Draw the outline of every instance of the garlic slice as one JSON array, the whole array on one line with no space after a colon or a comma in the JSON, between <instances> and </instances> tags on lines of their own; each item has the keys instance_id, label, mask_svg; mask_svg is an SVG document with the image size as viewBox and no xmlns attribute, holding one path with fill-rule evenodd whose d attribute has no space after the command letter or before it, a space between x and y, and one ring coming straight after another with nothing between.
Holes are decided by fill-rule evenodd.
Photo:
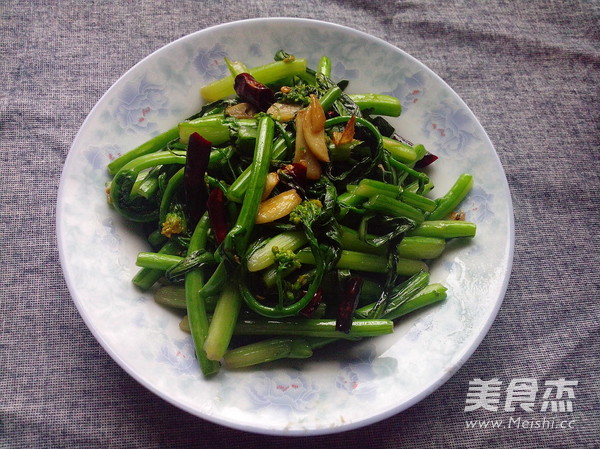
<instances>
[{"instance_id":1,"label":"garlic slice","mask_svg":"<svg viewBox=\"0 0 600 449\"><path fill-rule=\"evenodd\" d=\"M298 105L279 103L273 103L267 111L267 114L271 115L274 119L283 122L287 122L293 120L296 114L303 106Z\"/></svg>"},{"instance_id":2,"label":"garlic slice","mask_svg":"<svg viewBox=\"0 0 600 449\"><path fill-rule=\"evenodd\" d=\"M293 162L297 163L301 163L305 165L307 170L306 175L307 179L313 180L317 180L321 177L322 173L321 165L311 151L307 150L307 144L304 135L304 121L308 110L302 110L297 113L296 120L296 132L295 153Z\"/></svg>"},{"instance_id":3,"label":"garlic slice","mask_svg":"<svg viewBox=\"0 0 600 449\"><path fill-rule=\"evenodd\" d=\"M294 208L302 202L302 199L294 188L273 197L263 202L259 205L256 221L257 224L262 224L271 222L290 214Z\"/></svg>"},{"instance_id":4,"label":"garlic slice","mask_svg":"<svg viewBox=\"0 0 600 449\"><path fill-rule=\"evenodd\" d=\"M311 151L318 160L325 162L329 162L330 160L325 138L325 133L324 129L325 123L325 115L322 106L315 95L310 95L311 102L307 109L307 113L303 125L304 138L310 151Z\"/></svg>"},{"instance_id":5,"label":"garlic slice","mask_svg":"<svg viewBox=\"0 0 600 449\"><path fill-rule=\"evenodd\" d=\"M240 119L250 119L254 117L258 112L254 106L249 103L243 102L227 107L225 113L232 117Z\"/></svg>"},{"instance_id":6,"label":"garlic slice","mask_svg":"<svg viewBox=\"0 0 600 449\"><path fill-rule=\"evenodd\" d=\"M278 172L271 172L267 174L266 182L261 201L265 201L279 182L279 177L277 173Z\"/></svg>"}]
</instances>

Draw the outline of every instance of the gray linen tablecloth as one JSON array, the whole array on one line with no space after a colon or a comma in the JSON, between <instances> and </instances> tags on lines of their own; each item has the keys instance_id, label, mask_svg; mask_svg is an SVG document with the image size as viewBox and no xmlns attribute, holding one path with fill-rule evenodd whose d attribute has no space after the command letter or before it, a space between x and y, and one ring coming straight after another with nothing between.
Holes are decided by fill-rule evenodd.
<instances>
[{"instance_id":1,"label":"gray linen tablecloth","mask_svg":"<svg viewBox=\"0 0 600 449\"><path fill-rule=\"evenodd\" d=\"M328 1L252 0L243 2L221 1L29 1L3 0L0 5L0 216L1 256L0 339L0 448L81 448L300 447L525 448L600 448L599 334L599 260L598 253L599 155L600 3L592 1ZM506 296L493 327L475 353L447 383L413 408L374 425L336 435L290 439L249 434L215 425L179 410L151 393L125 373L97 343L76 311L61 273L55 236L55 206L62 165L79 126L103 93L128 69L146 55L177 38L215 24L247 18L272 16L308 17L346 25L384 39L421 60L450 84L479 118L499 153L512 192L516 227L515 264ZM510 418L510 411L465 410L470 380L495 378L505 383L535 379L544 392L544 382L563 379L562 397L549 387L549 397L573 410L537 414L538 425L486 429L480 422Z\"/></svg>"}]
</instances>

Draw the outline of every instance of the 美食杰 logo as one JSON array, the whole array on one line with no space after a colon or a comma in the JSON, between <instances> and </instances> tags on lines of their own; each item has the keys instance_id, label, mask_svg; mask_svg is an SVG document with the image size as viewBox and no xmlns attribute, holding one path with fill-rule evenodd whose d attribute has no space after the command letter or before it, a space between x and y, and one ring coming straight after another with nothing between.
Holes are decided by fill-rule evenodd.
<instances>
[{"instance_id":1,"label":"\u7f8e\u98df\u6770 logo","mask_svg":"<svg viewBox=\"0 0 600 449\"><path fill-rule=\"evenodd\" d=\"M564 378L551 379L540 382L534 378L515 378L506 384L498 378L486 380L476 378L469 381L469 387L466 395L464 412L486 411L491 412L511 412L510 416L499 415L493 419L467 419L464 426L468 429L541 429L566 430L575 428L576 421L571 414L574 412L575 388L579 385L579 380L568 380Z\"/></svg>"},{"instance_id":2,"label":"\u7f8e\u98df\u6770 logo","mask_svg":"<svg viewBox=\"0 0 600 449\"><path fill-rule=\"evenodd\" d=\"M529 413L536 411L545 412L573 412L574 389L578 384L578 380L568 380L561 378L554 380L546 380L541 389L536 378L515 378L510 381L505 390L503 411L515 411L517 407ZM470 381L464 411L468 412L483 409L490 411L497 411L501 402L501 397L503 382L497 378L486 380L477 378ZM540 400L538 394L542 389L543 393Z\"/></svg>"}]
</instances>

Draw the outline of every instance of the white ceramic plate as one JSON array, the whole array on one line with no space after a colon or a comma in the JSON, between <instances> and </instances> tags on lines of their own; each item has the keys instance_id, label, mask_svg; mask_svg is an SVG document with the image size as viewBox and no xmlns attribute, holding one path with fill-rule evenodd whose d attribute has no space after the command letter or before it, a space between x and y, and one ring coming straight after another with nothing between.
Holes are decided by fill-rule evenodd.
<instances>
[{"instance_id":1,"label":"white ceramic plate","mask_svg":"<svg viewBox=\"0 0 600 449\"><path fill-rule=\"evenodd\" d=\"M138 63L114 84L91 111L75 139L64 166L58 199L57 224L61 263L74 302L95 337L117 363L143 385L172 404L209 421L247 431L284 435L315 435L342 431L374 423L414 405L450 378L476 348L492 324L507 287L514 245L512 205L506 179L492 144L476 118L456 93L428 68L399 49L379 39L345 27L312 20L275 18L249 20L215 26L192 34L167 45ZM220 373L212 380L204 380L194 358L191 337L178 329L179 317L156 305L150 296L133 288L130 279L137 270L134 264L137 252L148 248L140 235L107 207L104 189L107 178L107 162L170 127L200 109L199 87L226 74L223 57L242 60L250 66L268 63L279 48L308 59L313 68L323 54L333 61L332 79L350 79L350 92L392 93L403 102L403 114L394 124L401 135L416 143L422 143L439 158L431 175L441 196L461 172L473 173L476 185L461 207L478 226L477 238L465 245L455 241L432 267L432 282L441 282L449 288L446 302L412 315L397 326L394 335L338 347L335 353L326 351L313 359L280 361L263 369Z\"/></svg>"}]
</instances>

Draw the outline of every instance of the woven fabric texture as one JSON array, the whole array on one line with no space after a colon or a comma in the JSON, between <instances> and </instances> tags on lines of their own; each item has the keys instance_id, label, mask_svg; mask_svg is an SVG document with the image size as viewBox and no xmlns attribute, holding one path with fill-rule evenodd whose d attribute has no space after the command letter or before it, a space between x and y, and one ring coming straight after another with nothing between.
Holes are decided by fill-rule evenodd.
<instances>
[{"instance_id":1,"label":"woven fabric texture","mask_svg":"<svg viewBox=\"0 0 600 449\"><path fill-rule=\"evenodd\" d=\"M512 2L467 0L451 1L278 0L216 1L33 1L4 0L0 4L0 219L1 256L0 289L0 448L268 448L272 447L359 448L600 448L599 361L600 357L599 298L600 289L598 233L600 195L599 162L600 3L596 1L517 0ZM411 409L371 426L339 434L307 438L266 437L221 427L190 415L163 401L132 379L105 353L81 320L62 277L55 235L55 210L61 169L73 138L93 105L125 71L151 52L180 37L215 24L247 18L272 16L306 17L343 24L377 36L405 50L436 72L462 97L482 123L495 146L505 170L512 193L516 227L514 265L506 297L493 326L475 353L447 383ZM475 378L511 380L521 378L578 380L568 428L467 428L469 420L508 419L508 412L464 411L469 382Z\"/></svg>"}]
</instances>

